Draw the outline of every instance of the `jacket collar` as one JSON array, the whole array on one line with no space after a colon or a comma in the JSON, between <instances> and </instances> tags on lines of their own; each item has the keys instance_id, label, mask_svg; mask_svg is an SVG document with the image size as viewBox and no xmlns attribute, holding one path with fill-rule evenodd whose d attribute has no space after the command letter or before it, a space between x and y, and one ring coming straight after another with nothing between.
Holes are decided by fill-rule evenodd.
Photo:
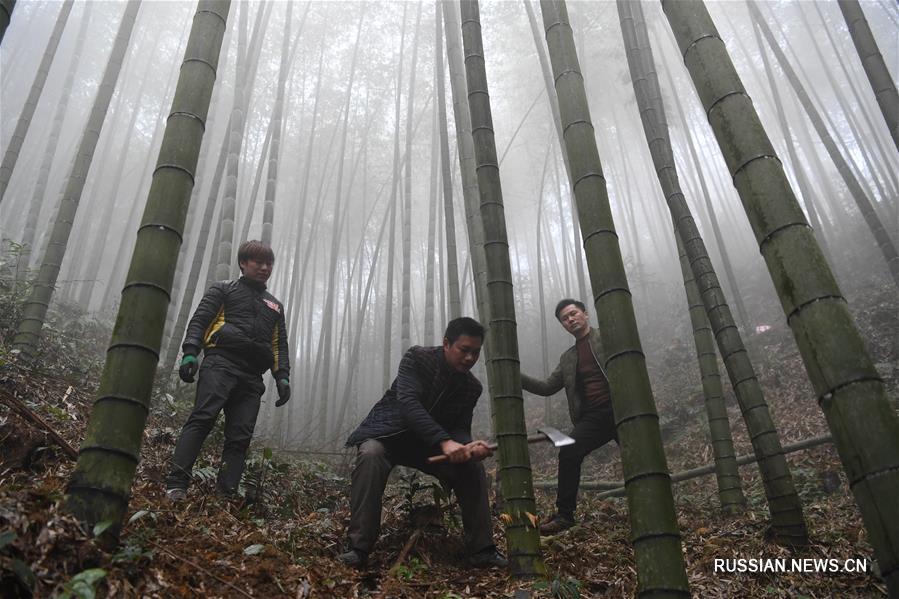
<instances>
[{"instance_id":1,"label":"jacket collar","mask_svg":"<svg viewBox=\"0 0 899 599\"><path fill-rule=\"evenodd\" d=\"M447 363L444 350L442 346L437 346L436 351L438 359L440 372L446 375L451 375L452 371Z\"/></svg>"},{"instance_id":2,"label":"jacket collar","mask_svg":"<svg viewBox=\"0 0 899 599\"><path fill-rule=\"evenodd\" d=\"M267 288L265 284L248 278L242 275L238 280L238 281L256 290L261 291L265 291Z\"/></svg>"},{"instance_id":3,"label":"jacket collar","mask_svg":"<svg viewBox=\"0 0 899 599\"><path fill-rule=\"evenodd\" d=\"M604 356L604 350L598 329L590 327L590 331L586 337L593 351L597 354L597 358ZM575 342L565 351L572 353L576 352L577 343L579 340L575 338Z\"/></svg>"},{"instance_id":4,"label":"jacket collar","mask_svg":"<svg viewBox=\"0 0 899 599\"><path fill-rule=\"evenodd\" d=\"M586 339L591 340L596 333L597 335L597 331L594 327L589 327L589 331L588 332L585 336ZM575 338L574 343L570 349L575 349L576 345L580 340L581 339Z\"/></svg>"},{"instance_id":5,"label":"jacket collar","mask_svg":"<svg viewBox=\"0 0 899 599\"><path fill-rule=\"evenodd\" d=\"M465 378L470 372L465 373L459 372L451 368L446 360L443 345L439 346L436 346L440 372L445 376L452 378L454 377Z\"/></svg>"}]
</instances>

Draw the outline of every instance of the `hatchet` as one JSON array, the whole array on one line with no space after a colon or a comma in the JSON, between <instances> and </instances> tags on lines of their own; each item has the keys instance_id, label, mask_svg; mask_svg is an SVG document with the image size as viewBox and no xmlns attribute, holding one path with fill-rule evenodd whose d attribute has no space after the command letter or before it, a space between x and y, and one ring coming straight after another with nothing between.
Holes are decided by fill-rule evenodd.
<instances>
[{"instance_id":1,"label":"hatchet","mask_svg":"<svg viewBox=\"0 0 899 599\"><path fill-rule=\"evenodd\" d=\"M552 427L545 426L538 429L536 433L527 437L527 442L532 443L548 441L552 443L555 447L561 447L574 444L575 440L569 436ZM428 458L428 463L439 463L447 460L449 456L443 455L433 456ZM498 448L498 443L487 443L488 448L494 451Z\"/></svg>"}]
</instances>

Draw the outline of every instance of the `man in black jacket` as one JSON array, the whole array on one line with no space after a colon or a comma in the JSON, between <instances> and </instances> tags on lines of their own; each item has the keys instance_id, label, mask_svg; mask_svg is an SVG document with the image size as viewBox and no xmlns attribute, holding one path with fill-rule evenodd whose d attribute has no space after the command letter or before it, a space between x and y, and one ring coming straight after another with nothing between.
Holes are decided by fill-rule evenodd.
<instances>
[{"instance_id":1,"label":"man in black jacket","mask_svg":"<svg viewBox=\"0 0 899 599\"><path fill-rule=\"evenodd\" d=\"M363 568L380 531L382 497L390 472L396 464L418 469L447 483L457 495L462 515L465 542L469 564L480 567L507 566L505 558L498 553L493 541L492 524L485 471L480 461L493 453L485 442L471 440L472 413L482 390L482 384L469 372L478 359L485 330L476 320L464 317L450 321L441 347L412 346L403 356L394 382L348 439L346 444L357 448L351 488L351 517L348 529L349 550L337 557L345 564L358 568ZM447 456L444 463L429 463L427 458L438 455Z\"/></svg>"},{"instance_id":2,"label":"man in black jacket","mask_svg":"<svg viewBox=\"0 0 899 599\"><path fill-rule=\"evenodd\" d=\"M204 357L199 373L195 406L181 432L171 462L171 469L166 481L166 497L175 502L185 499L193 465L220 412L225 412L225 439L216 489L223 494L234 494L239 484L265 386L261 376L267 369L271 371L276 382L279 398L275 405L283 406L290 399L288 346L283 304L266 291L266 282L271 274L274 256L268 245L256 240L244 242L238 249L238 261L242 275L239 279L215 283L202 298L187 327L179 376L185 382L193 382L198 370L197 356L202 347Z\"/></svg>"}]
</instances>

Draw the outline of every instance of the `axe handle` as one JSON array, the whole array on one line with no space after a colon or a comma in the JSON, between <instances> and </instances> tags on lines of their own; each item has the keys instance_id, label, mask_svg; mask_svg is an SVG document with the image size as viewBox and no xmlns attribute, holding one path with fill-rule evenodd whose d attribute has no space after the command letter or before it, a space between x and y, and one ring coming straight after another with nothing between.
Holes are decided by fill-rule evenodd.
<instances>
[{"instance_id":1,"label":"axe handle","mask_svg":"<svg viewBox=\"0 0 899 599\"><path fill-rule=\"evenodd\" d=\"M527 443L532 443L546 441L550 439L543 433L537 433L527 437ZM448 456L444 455L439 455L435 456L428 457L428 463L440 463L448 460ZM486 445L494 452L498 447L497 443L493 442Z\"/></svg>"}]
</instances>

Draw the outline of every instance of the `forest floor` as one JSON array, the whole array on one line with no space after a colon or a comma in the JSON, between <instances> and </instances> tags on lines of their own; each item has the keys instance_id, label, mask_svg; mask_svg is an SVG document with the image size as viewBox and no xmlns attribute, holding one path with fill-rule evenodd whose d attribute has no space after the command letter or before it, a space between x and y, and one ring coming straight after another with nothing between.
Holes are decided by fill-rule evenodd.
<instances>
[{"instance_id":1,"label":"forest floor","mask_svg":"<svg viewBox=\"0 0 899 599\"><path fill-rule=\"evenodd\" d=\"M399 475L387 488L382 536L366 569L359 573L337 563L348 515L348 459L328 465L270 452L255 446L248 465L244 495L261 497L256 501L220 498L212 492L217 438L205 446L187 502L174 506L164 501L164 470L185 412L182 403L160 393L148 423L127 519L118 548L106 550L62 510L62 498L73 463L46 431L9 406L17 398L75 449L81 441L100 370L107 329L62 314L47 326L39 366L26 369L16 365L9 354L10 328L0 330L0 592L5 597L345 597L421 598L578 597L633 597L636 583L625 499L595 499L596 492L582 491L578 526L540 543L550 576L545 580L516 580L500 569L472 570L465 568L457 507L451 504L398 565L397 558L414 529L410 514L435 500L434 482L422 476ZM770 542L767 530L767 511L758 471L752 464L740 469L749 505L744 514L731 518L720 513L714 476L707 476L673 486L690 584L696 597L885 597L885 587L872 571L872 550L834 448L827 444L787 456L803 503L811 537L810 547L792 551ZM828 433L788 329L775 326L750 340L758 373L784 444ZM711 463L701 399L692 365L692 348L674 346L653 379L672 472ZM851 298L854 312L895 403L899 382L899 312L896 294L886 287ZM715 572L714 560L795 558L835 559L839 572ZM621 480L619 452L613 445L591 455L585 463L583 480ZM535 479L555 478L556 456L550 448L534 446ZM736 406L728 399L738 456L751 452ZM537 491L540 514L552 512L554 491ZM843 571L847 560L867 560L868 573ZM495 535L502 540L501 520L497 516ZM486 461L487 469L495 475L496 460Z\"/></svg>"}]
</instances>

